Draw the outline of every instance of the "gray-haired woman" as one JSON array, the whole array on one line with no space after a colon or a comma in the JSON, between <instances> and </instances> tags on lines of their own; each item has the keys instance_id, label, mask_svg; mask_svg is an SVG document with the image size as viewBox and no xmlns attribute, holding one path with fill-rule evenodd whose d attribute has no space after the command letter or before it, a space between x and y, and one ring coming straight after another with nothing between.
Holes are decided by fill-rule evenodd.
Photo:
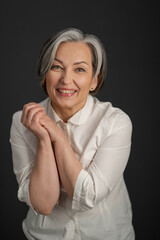
<instances>
[{"instance_id":1,"label":"gray-haired woman","mask_svg":"<svg viewBox=\"0 0 160 240\"><path fill-rule=\"evenodd\" d=\"M33 102L26 104L22 111L16 112L13 116L10 141L12 147L14 171L19 185L18 196L19 200L25 202L30 206L27 216L23 222L23 230L27 238L41 240L60 239L76 240L80 239L119 240L134 240L134 233L132 222L132 213L130 201L124 180L123 175L130 153L132 125L128 115L118 108L113 107L110 102L101 102L94 96L101 88L106 75L106 54L102 43L96 36L82 33L79 29L64 29L52 37L44 44L39 58L38 71L41 84L48 96L45 100L38 104Z\"/></svg>"}]
</instances>

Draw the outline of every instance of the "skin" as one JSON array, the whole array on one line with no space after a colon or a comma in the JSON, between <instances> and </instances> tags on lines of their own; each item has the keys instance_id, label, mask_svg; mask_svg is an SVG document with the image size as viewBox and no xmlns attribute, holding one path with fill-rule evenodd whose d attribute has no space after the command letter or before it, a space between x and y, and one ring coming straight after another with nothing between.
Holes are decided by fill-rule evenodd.
<instances>
[{"instance_id":1,"label":"skin","mask_svg":"<svg viewBox=\"0 0 160 240\"><path fill-rule=\"evenodd\" d=\"M82 168L82 165L75 155L66 137L60 129L46 114L43 108L39 105L35 103L29 103L24 106L21 120L23 124L35 134L38 142L35 163L31 173L29 189L31 203L37 212L44 214L50 214L56 203L59 197L60 191L60 186L59 181L61 181L66 191L72 200L73 197L74 189L77 178ZM65 122L85 105L89 91L95 89L97 85L97 79L93 80L92 57L91 52L87 44L80 42L69 42L65 43L61 43L57 50L56 56L52 66L46 77L46 88L53 108L62 120Z\"/></svg>"},{"instance_id":2,"label":"skin","mask_svg":"<svg viewBox=\"0 0 160 240\"><path fill-rule=\"evenodd\" d=\"M24 105L22 114L21 121L26 127L34 133L37 138L37 146L35 162L30 176L29 192L30 198L31 203L33 207L38 213L46 215L50 214L53 208L58 200L60 191L59 178L56 163L53 151L52 144L49 134L45 128L41 125L39 120L46 114L43 108L39 105L35 103L31 103Z\"/></svg>"},{"instance_id":3,"label":"skin","mask_svg":"<svg viewBox=\"0 0 160 240\"><path fill-rule=\"evenodd\" d=\"M61 119L66 122L69 118L73 115L85 105L88 94L91 89L95 89L97 85L97 79L93 80L93 72L91 58L92 58L90 49L87 44L79 42L69 42L65 43L61 43L59 47L52 66L51 71L48 72L46 76L46 85L47 91L52 103L52 106ZM71 97L71 94L62 94L57 90L61 89L68 90L74 90L76 91Z\"/></svg>"}]
</instances>

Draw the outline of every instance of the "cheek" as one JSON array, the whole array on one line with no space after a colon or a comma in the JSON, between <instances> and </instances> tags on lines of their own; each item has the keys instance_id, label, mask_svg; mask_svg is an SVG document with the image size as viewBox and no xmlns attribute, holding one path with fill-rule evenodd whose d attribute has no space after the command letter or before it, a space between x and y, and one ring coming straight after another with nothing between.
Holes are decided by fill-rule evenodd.
<instances>
[{"instance_id":1,"label":"cheek","mask_svg":"<svg viewBox=\"0 0 160 240\"><path fill-rule=\"evenodd\" d=\"M46 75L46 86L47 88L54 87L56 84L56 78L53 76L52 75L48 75L47 77Z\"/></svg>"},{"instance_id":2,"label":"cheek","mask_svg":"<svg viewBox=\"0 0 160 240\"><path fill-rule=\"evenodd\" d=\"M88 91L89 90L91 86L92 80L91 78L87 78L89 79L85 79L85 81L83 83L83 87L85 91Z\"/></svg>"},{"instance_id":3,"label":"cheek","mask_svg":"<svg viewBox=\"0 0 160 240\"><path fill-rule=\"evenodd\" d=\"M50 81L47 77L46 79L46 89L48 90L50 86Z\"/></svg>"},{"instance_id":4,"label":"cheek","mask_svg":"<svg viewBox=\"0 0 160 240\"><path fill-rule=\"evenodd\" d=\"M81 76L78 78L76 78L76 81L77 85L78 85L82 88L86 88L86 91L89 87L90 88L92 82L92 78L89 74L89 76Z\"/></svg>"},{"instance_id":5,"label":"cheek","mask_svg":"<svg viewBox=\"0 0 160 240\"><path fill-rule=\"evenodd\" d=\"M53 92L54 86L53 81L49 80L51 79L46 79L46 89L49 96L51 96L49 95Z\"/></svg>"}]
</instances>

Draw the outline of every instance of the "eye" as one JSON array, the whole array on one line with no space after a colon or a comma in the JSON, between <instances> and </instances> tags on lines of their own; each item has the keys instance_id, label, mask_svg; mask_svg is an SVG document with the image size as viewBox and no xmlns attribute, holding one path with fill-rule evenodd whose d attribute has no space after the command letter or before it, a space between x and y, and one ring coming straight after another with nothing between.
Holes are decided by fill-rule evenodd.
<instances>
[{"instance_id":1,"label":"eye","mask_svg":"<svg viewBox=\"0 0 160 240\"><path fill-rule=\"evenodd\" d=\"M76 71L81 72L85 72L85 70L86 69L82 68L78 67L80 68L76 68Z\"/></svg>"},{"instance_id":2,"label":"eye","mask_svg":"<svg viewBox=\"0 0 160 240\"><path fill-rule=\"evenodd\" d=\"M62 70L63 68L59 65L52 65L51 70Z\"/></svg>"}]
</instances>

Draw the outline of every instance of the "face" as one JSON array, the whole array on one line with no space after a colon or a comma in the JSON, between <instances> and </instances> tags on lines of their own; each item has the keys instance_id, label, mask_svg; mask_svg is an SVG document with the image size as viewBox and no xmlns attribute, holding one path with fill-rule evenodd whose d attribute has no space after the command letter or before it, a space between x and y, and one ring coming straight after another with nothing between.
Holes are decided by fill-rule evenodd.
<instances>
[{"instance_id":1,"label":"face","mask_svg":"<svg viewBox=\"0 0 160 240\"><path fill-rule=\"evenodd\" d=\"M90 49L86 43L78 42L66 42L60 44L57 50L55 58L50 71L46 74L46 87L47 91L52 103L53 108L59 116L59 117L68 119L70 117L84 106L86 102L89 91L93 91L97 85L97 79L93 79L92 57Z\"/></svg>"}]
</instances>

